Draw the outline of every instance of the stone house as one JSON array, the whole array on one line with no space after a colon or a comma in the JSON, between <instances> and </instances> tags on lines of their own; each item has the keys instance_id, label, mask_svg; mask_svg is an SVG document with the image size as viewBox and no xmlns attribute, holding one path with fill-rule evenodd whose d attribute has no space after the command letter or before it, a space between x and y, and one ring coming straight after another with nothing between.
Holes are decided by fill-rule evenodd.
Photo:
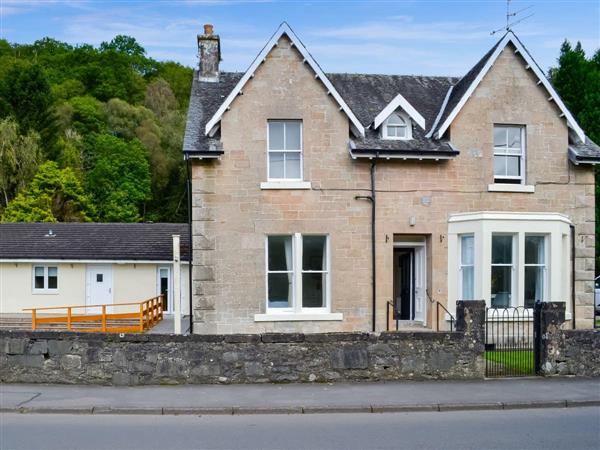
<instances>
[{"instance_id":1,"label":"stone house","mask_svg":"<svg viewBox=\"0 0 600 450\"><path fill-rule=\"evenodd\" d=\"M594 164L600 163L600 148L588 139L520 40L508 31L463 78L444 77L325 73L289 26L283 22L245 73L220 72L221 45L210 24L198 38L199 67L194 76L183 151L191 173L193 254L192 287L195 333L246 333L288 331L382 331L397 319L401 326L445 327L458 299L484 299L490 307L521 307L530 312L535 301L565 301L568 317L579 329L593 326L594 228Z\"/></svg>"}]
</instances>

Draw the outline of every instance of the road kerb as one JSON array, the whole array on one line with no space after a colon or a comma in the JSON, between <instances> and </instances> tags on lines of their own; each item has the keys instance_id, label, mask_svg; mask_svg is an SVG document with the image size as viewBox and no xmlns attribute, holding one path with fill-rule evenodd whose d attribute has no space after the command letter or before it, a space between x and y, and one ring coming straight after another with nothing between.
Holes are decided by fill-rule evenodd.
<instances>
[{"instance_id":1,"label":"road kerb","mask_svg":"<svg viewBox=\"0 0 600 450\"><path fill-rule=\"evenodd\" d=\"M233 407L164 407L163 410L163 415L233 415Z\"/></svg>"},{"instance_id":2,"label":"road kerb","mask_svg":"<svg viewBox=\"0 0 600 450\"><path fill-rule=\"evenodd\" d=\"M449 411L460 411L483 410L499 410L503 409L503 404L500 402L493 402L489 403L457 403L439 404L438 410L442 412Z\"/></svg>"},{"instance_id":3,"label":"road kerb","mask_svg":"<svg viewBox=\"0 0 600 450\"><path fill-rule=\"evenodd\" d=\"M303 407L302 409L304 414L313 414L336 413L372 413L372 407L363 405L353 406L317 406Z\"/></svg>"},{"instance_id":4,"label":"road kerb","mask_svg":"<svg viewBox=\"0 0 600 450\"><path fill-rule=\"evenodd\" d=\"M121 414L128 415L163 415L163 407L94 407L92 411L93 414L113 414L117 415Z\"/></svg>"},{"instance_id":5,"label":"road kerb","mask_svg":"<svg viewBox=\"0 0 600 450\"><path fill-rule=\"evenodd\" d=\"M383 413L406 412L433 412L439 410L438 404L399 404L395 405L372 405L372 413Z\"/></svg>"},{"instance_id":6,"label":"road kerb","mask_svg":"<svg viewBox=\"0 0 600 450\"><path fill-rule=\"evenodd\" d=\"M233 407L233 415L243 415L266 414L303 414L303 407L281 407Z\"/></svg>"},{"instance_id":7,"label":"road kerb","mask_svg":"<svg viewBox=\"0 0 600 450\"><path fill-rule=\"evenodd\" d=\"M18 407L16 412L27 414L71 414L75 415L84 414L92 414L94 408L90 407Z\"/></svg>"},{"instance_id":8,"label":"road kerb","mask_svg":"<svg viewBox=\"0 0 600 450\"><path fill-rule=\"evenodd\" d=\"M600 406L600 399L596 399L598 400L567 400L566 402L566 406L571 408L578 407Z\"/></svg>"},{"instance_id":9,"label":"road kerb","mask_svg":"<svg viewBox=\"0 0 600 450\"><path fill-rule=\"evenodd\" d=\"M503 402L503 409L507 410L514 409L527 409L550 408L563 408L567 406L567 400L557 400L553 401L535 401L513 402Z\"/></svg>"}]
</instances>

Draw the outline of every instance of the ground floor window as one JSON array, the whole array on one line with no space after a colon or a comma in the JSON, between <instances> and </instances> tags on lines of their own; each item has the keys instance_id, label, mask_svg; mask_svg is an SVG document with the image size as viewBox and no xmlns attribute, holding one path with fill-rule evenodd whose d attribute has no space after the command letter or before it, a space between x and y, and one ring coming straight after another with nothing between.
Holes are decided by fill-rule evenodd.
<instances>
[{"instance_id":1,"label":"ground floor window","mask_svg":"<svg viewBox=\"0 0 600 450\"><path fill-rule=\"evenodd\" d=\"M453 305L456 300L484 299L488 306L496 308L521 307L532 309L536 302L553 301L564 301L570 294L573 281L570 276L572 263L570 254L571 222L567 216L557 213L476 212L450 215L448 231L448 295L449 305Z\"/></svg>"},{"instance_id":2,"label":"ground floor window","mask_svg":"<svg viewBox=\"0 0 600 450\"><path fill-rule=\"evenodd\" d=\"M33 288L34 292L56 292L58 289L58 267L54 266L33 266Z\"/></svg>"},{"instance_id":3,"label":"ground floor window","mask_svg":"<svg viewBox=\"0 0 600 450\"><path fill-rule=\"evenodd\" d=\"M267 254L266 282L267 286L267 310L274 312L300 312L304 310L316 311L328 309L329 275L328 236L323 235L302 235L297 233L293 235L284 235L268 236L266 248Z\"/></svg>"}]
</instances>

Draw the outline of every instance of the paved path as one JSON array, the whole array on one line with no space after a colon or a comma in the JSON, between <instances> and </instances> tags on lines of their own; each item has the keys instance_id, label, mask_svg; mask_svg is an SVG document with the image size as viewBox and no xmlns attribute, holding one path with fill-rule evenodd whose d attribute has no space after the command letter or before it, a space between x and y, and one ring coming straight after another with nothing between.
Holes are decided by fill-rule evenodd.
<instances>
[{"instance_id":1,"label":"paved path","mask_svg":"<svg viewBox=\"0 0 600 450\"><path fill-rule=\"evenodd\" d=\"M287 415L205 416L143 416L139 415L111 416L28 414L0 414L0 448L14 450L25 449L86 450L121 449L125 450L182 449L348 449L418 449L473 450L490 449L597 450L600 446L600 407L581 407L562 409L538 409L503 411L457 411L445 413L424 412L419 413Z\"/></svg>"},{"instance_id":2,"label":"paved path","mask_svg":"<svg viewBox=\"0 0 600 450\"><path fill-rule=\"evenodd\" d=\"M131 387L49 385L24 385L8 384L0 385L0 408L6 412L122 413L169 414L232 414L338 412L441 411L455 409L503 409L600 405L600 379L578 378L522 378L478 381L434 381L377 383L226 385L151 386Z\"/></svg>"}]
</instances>

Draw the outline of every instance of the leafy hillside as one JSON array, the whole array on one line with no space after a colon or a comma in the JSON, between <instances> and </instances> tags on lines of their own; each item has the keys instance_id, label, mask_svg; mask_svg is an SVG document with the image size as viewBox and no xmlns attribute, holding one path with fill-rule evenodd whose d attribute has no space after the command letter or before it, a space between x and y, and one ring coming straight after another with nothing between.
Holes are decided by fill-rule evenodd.
<instances>
[{"instance_id":1,"label":"leafy hillside","mask_svg":"<svg viewBox=\"0 0 600 450\"><path fill-rule=\"evenodd\" d=\"M0 214L2 221L159 221L174 222L186 220L185 178L186 174L181 150L193 70L173 62L159 62L147 57L144 49L132 37L118 36L96 48L90 45L74 46L48 38L26 45L11 44L0 39Z\"/></svg>"}]
</instances>

